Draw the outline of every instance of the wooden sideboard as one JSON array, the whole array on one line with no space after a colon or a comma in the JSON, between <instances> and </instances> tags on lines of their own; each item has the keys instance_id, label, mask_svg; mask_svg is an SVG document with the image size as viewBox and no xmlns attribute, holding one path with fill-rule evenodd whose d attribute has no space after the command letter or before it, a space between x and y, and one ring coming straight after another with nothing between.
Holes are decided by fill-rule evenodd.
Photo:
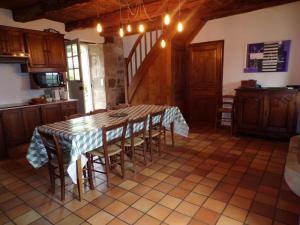
<instances>
[{"instance_id":1,"label":"wooden sideboard","mask_svg":"<svg viewBox=\"0 0 300 225\"><path fill-rule=\"evenodd\" d=\"M296 126L300 101L299 100L299 91L295 89L279 88L240 88L236 89L235 106L235 129L236 133L250 134L268 137L278 137L282 138L289 137L295 134L296 130Z\"/></svg>"},{"instance_id":2,"label":"wooden sideboard","mask_svg":"<svg viewBox=\"0 0 300 225\"><path fill-rule=\"evenodd\" d=\"M32 105L20 106L5 108L0 109L0 158L5 158L7 155L7 148L30 142L35 127L42 125L56 122L61 121L67 116L74 114L78 112L77 100L71 100L69 101L61 101L53 103L44 104L38 105Z\"/></svg>"}]
</instances>

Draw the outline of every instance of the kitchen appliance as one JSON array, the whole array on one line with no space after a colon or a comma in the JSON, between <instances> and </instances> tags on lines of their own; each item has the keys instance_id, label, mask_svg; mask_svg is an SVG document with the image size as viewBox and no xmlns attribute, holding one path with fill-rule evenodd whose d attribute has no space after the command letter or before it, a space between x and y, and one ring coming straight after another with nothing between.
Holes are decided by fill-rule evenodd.
<instances>
[{"instance_id":1,"label":"kitchen appliance","mask_svg":"<svg viewBox=\"0 0 300 225\"><path fill-rule=\"evenodd\" d=\"M31 87L32 89L47 88L60 87L64 87L65 85L65 83L64 74L60 72L43 72L39 73L30 73L30 77Z\"/></svg>"}]
</instances>

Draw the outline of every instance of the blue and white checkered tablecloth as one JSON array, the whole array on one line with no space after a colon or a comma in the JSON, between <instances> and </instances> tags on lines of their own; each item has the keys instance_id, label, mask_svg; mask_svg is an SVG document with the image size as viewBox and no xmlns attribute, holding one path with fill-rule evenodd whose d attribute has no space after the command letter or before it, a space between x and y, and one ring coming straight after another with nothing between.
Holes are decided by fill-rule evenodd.
<instances>
[{"instance_id":1,"label":"blue and white checkered tablecloth","mask_svg":"<svg viewBox=\"0 0 300 225\"><path fill-rule=\"evenodd\" d=\"M70 161L68 169L68 172L75 184L76 182L76 161L81 155L83 167L86 162L86 158L82 155L87 152L102 146L102 127L114 124L122 121L125 119L133 119L148 115L152 112L160 111L166 108L166 111L163 122L163 126L169 129L172 122L174 122L174 132L180 135L184 136L188 135L189 128L178 107L151 105L139 105L98 114L86 116L74 119L41 126L36 128L33 134L26 158L34 168L39 168L48 162L47 154L39 134L39 130L43 131L47 133L54 134L58 136L61 143L64 147L64 150L70 152ZM107 138L112 139L121 135L122 129L119 128L109 133ZM109 115L114 112L123 112L129 115L127 117L117 118ZM133 129L139 129L137 126ZM127 137L129 133L127 128Z\"/></svg>"}]
</instances>

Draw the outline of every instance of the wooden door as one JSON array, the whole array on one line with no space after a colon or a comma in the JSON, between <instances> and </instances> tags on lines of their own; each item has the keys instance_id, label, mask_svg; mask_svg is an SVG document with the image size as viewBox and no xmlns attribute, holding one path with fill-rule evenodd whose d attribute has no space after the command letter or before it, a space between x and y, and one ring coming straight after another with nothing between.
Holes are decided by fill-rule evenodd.
<instances>
[{"instance_id":1,"label":"wooden door","mask_svg":"<svg viewBox=\"0 0 300 225\"><path fill-rule=\"evenodd\" d=\"M54 123L60 121L62 121L61 108L59 104L49 104L51 105L46 105L41 107L42 121L43 124L47 124Z\"/></svg>"},{"instance_id":2,"label":"wooden door","mask_svg":"<svg viewBox=\"0 0 300 225\"><path fill-rule=\"evenodd\" d=\"M26 142L25 132L23 120L22 111L21 109L9 109L11 110L7 110L2 113L2 121L3 131L5 135L5 141L8 147L9 146L15 146Z\"/></svg>"},{"instance_id":3,"label":"wooden door","mask_svg":"<svg viewBox=\"0 0 300 225\"><path fill-rule=\"evenodd\" d=\"M188 98L188 118L191 126L198 126L204 123L214 124L217 105L220 103L222 90L223 62L223 51L224 41L213 41L215 42L210 42L190 45L189 49L188 78L187 84Z\"/></svg>"},{"instance_id":4,"label":"wooden door","mask_svg":"<svg viewBox=\"0 0 300 225\"><path fill-rule=\"evenodd\" d=\"M58 35L54 35L50 34L52 35L47 35L45 36L47 48L47 57L48 67L53 68L60 68L58 67L66 68L66 63L65 48L63 36Z\"/></svg>"},{"instance_id":5,"label":"wooden door","mask_svg":"<svg viewBox=\"0 0 300 225\"><path fill-rule=\"evenodd\" d=\"M29 141L30 141L31 138L34 130L36 127L41 125L40 107L25 107L27 108L23 108L23 115L25 131L26 140Z\"/></svg>"},{"instance_id":6,"label":"wooden door","mask_svg":"<svg viewBox=\"0 0 300 225\"><path fill-rule=\"evenodd\" d=\"M44 35L42 34L33 33L30 33L26 34L26 41L28 48L28 49L30 56L29 61L30 67L38 67L42 68L47 67L47 53L46 48Z\"/></svg>"},{"instance_id":7,"label":"wooden door","mask_svg":"<svg viewBox=\"0 0 300 225\"><path fill-rule=\"evenodd\" d=\"M8 52L12 54L16 54L25 53L24 44L24 36L23 32L22 32L18 30L7 30L6 33L7 40L7 44Z\"/></svg>"},{"instance_id":8,"label":"wooden door","mask_svg":"<svg viewBox=\"0 0 300 225\"><path fill-rule=\"evenodd\" d=\"M295 132L296 119L297 103L297 95L296 91L288 91L282 90L284 91L271 91L267 92L265 99L265 113L264 126L267 131L274 132L278 132L291 133Z\"/></svg>"},{"instance_id":9,"label":"wooden door","mask_svg":"<svg viewBox=\"0 0 300 225\"><path fill-rule=\"evenodd\" d=\"M236 117L237 122L236 123L237 129L252 131L258 131L263 129L264 111L264 92L262 91L239 91L236 95L235 107Z\"/></svg>"}]
</instances>

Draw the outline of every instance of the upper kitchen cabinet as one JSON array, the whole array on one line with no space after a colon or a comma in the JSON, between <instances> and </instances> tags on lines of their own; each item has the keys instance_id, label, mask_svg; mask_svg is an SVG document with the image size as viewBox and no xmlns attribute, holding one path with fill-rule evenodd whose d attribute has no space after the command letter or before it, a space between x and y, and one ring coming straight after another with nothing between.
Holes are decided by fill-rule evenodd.
<instances>
[{"instance_id":1,"label":"upper kitchen cabinet","mask_svg":"<svg viewBox=\"0 0 300 225\"><path fill-rule=\"evenodd\" d=\"M6 28L0 27L0 55L5 56L19 56L23 57L26 53L25 54L24 38L24 34L22 30L10 28Z\"/></svg>"},{"instance_id":2,"label":"upper kitchen cabinet","mask_svg":"<svg viewBox=\"0 0 300 225\"><path fill-rule=\"evenodd\" d=\"M29 32L31 33L26 33L25 37L26 43L28 50L29 56L30 54L29 60L27 64L22 66L22 71L27 72L66 72L66 61L63 35L43 32Z\"/></svg>"}]
</instances>

